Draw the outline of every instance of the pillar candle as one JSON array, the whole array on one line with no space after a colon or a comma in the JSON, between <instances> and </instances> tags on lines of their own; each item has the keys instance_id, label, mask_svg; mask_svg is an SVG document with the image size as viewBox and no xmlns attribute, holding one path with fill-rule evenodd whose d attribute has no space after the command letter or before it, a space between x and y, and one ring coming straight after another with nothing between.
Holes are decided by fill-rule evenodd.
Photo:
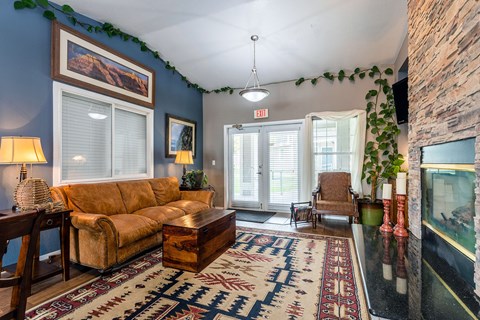
<instances>
[{"instance_id":1,"label":"pillar candle","mask_svg":"<svg viewBox=\"0 0 480 320\"><path fill-rule=\"evenodd\" d=\"M383 263L382 262L383 276L385 280L392 280L393 278L392 265L390 264L391 265Z\"/></svg>"},{"instance_id":2,"label":"pillar candle","mask_svg":"<svg viewBox=\"0 0 480 320\"><path fill-rule=\"evenodd\" d=\"M383 194L382 198L385 199L391 199L392 187L392 185L390 184L383 184Z\"/></svg>"},{"instance_id":3,"label":"pillar candle","mask_svg":"<svg viewBox=\"0 0 480 320\"><path fill-rule=\"evenodd\" d=\"M407 194L406 185L406 179L398 178L396 180L397 194L400 195L405 195Z\"/></svg>"},{"instance_id":4,"label":"pillar candle","mask_svg":"<svg viewBox=\"0 0 480 320\"><path fill-rule=\"evenodd\" d=\"M401 294L406 294L407 292L407 279L402 278L398 277L396 279L396 291Z\"/></svg>"},{"instance_id":5,"label":"pillar candle","mask_svg":"<svg viewBox=\"0 0 480 320\"><path fill-rule=\"evenodd\" d=\"M407 173L405 172L398 172L397 174L397 178L404 179L408 178L407 177Z\"/></svg>"}]
</instances>

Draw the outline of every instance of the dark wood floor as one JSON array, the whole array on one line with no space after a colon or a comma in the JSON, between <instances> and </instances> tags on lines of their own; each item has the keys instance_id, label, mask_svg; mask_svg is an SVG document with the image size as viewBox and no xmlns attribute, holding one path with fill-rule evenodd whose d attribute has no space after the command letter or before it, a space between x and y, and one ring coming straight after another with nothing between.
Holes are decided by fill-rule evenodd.
<instances>
[{"instance_id":1,"label":"dark wood floor","mask_svg":"<svg viewBox=\"0 0 480 320\"><path fill-rule=\"evenodd\" d=\"M62 281L61 274L33 285L32 290L32 294L28 299L28 308L31 308L72 289L93 279L99 275L98 271L75 265L71 265L71 279L67 282ZM321 223L317 224L317 228L313 229L311 223L300 223L297 228L289 225L269 224L265 224L237 221L237 225L247 227L262 229L296 232L318 234L332 236L352 238L351 226L345 221L331 220L323 219ZM4 289L0 291L0 311L9 302L10 296L10 291Z\"/></svg>"}]
</instances>

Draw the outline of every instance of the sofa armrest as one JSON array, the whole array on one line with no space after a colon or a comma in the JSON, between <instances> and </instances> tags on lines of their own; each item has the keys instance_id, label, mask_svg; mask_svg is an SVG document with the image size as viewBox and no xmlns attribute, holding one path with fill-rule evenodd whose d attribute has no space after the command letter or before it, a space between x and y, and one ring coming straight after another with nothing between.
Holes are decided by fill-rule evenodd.
<instances>
[{"instance_id":1,"label":"sofa armrest","mask_svg":"<svg viewBox=\"0 0 480 320\"><path fill-rule=\"evenodd\" d=\"M113 223L109 217L105 215L101 214L96 214L77 212L71 212L71 225L79 230L83 229L87 230L91 232L95 232L99 233L106 232L110 233L117 234L116 229Z\"/></svg>"},{"instance_id":2,"label":"sofa armrest","mask_svg":"<svg viewBox=\"0 0 480 320\"><path fill-rule=\"evenodd\" d=\"M200 190L196 191L180 191L181 199L182 200L187 200L203 202L204 203L211 207L213 206L213 203L214 191L203 190Z\"/></svg>"}]
</instances>

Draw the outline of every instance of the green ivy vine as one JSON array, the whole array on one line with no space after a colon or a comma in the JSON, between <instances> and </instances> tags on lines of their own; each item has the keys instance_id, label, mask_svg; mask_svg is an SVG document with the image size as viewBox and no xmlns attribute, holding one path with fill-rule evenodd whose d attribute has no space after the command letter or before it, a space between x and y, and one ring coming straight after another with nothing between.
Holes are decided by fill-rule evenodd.
<instances>
[{"instance_id":1,"label":"green ivy vine","mask_svg":"<svg viewBox=\"0 0 480 320\"><path fill-rule=\"evenodd\" d=\"M370 201L375 201L378 187L386 180L396 175L404 161L402 155L398 153L397 138L400 132L395 120L395 108L392 89L385 76L394 74L390 67L382 71L376 66L365 69L356 68L349 74L342 69L337 73L326 72L316 77L310 78L302 77L295 81L295 85L299 86L308 81L314 86L322 79L333 81L337 80L341 82L347 79L353 82L356 78L363 79L367 76L375 80L376 89L371 89L366 95L367 128L374 139L366 142L364 163L362 177L371 187ZM76 17L74 9L68 5L56 6L45 0L19 0L14 2L14 8L18 10L39 8L43 9L43 16L50 20L56 20L56 14L63 14L72 25L81 27L90 33L105 33L109 38L118 37L125 41L131 41L139 46L140 51L150 53L156 59L161 59L159 53L149 48L148 44L136 37L124 32L110 23L106 22L100 25L94 25L80 20ZM224 87L212 90L207 90L182 75L180 79L186 83L188 87L196 90L201 93L227 93L232 94L234 90L239 88ZM175 73L176 67L166 60L165 68ZM383 93L386 99L379 99Z\"/></svg>"},{"instance_id":2,"label":"green ivy vine","mask_svg":"<svg viewBox=\"0 0 480 320\"><path fill-rule=\"evenodd\" d=\"M53 20L57 19L56 14L63 14L73 26L79 26L90 33L105 33L109 38L117 37L121 38L124 42L130 41L138 45L141 52L148 52L156 59L162 60L159 53L160 52L150 49L146 42L143 41L136 37L124 32L120 29L115 27L110 23L106 22L100 25L93 25L87 22L78 19L75 14L75 10L71 6L67 5L57 6L52 4L47 0L19 0L14 2L14 7L16 10L41 8L43 11L43 16L49 20ZM181 80L187 84L187 87L195 89L201 93L209 93L213 92L218 93L227 92L232 94L234 89L230 87L225 87L209 91L197 84L192 82L185 76L181 75ZM176 71L176 67L169 62L171 61L165 61L165 68L174 72Z\"/></svg>"},{"instance_id":3,"label":"green ivy vine","mask_svg":"<svg viewBox=\"0 0 480 320\"><path fill-rule=\"evenodd\" d=\"M317 85L318 80L322 78L332 81L336 79L341 82L346 79L353 82L357 78L364 79L367 75L374 80L376 88L368 91L365 97L366 103L367 130L371 134L372 140L367 141L365 148L364 162L362 174L362 180L366 180L367 184L371 185L370 201L375 202L377 190L380 186L390 178L395 177L404 161L403 155L398 152L398 145L397 140L400 130L396 124L394 99L392 89L386 77L388 75L393 75L393 71L390 67L382 71L376 66L366 69L356 68L352 73L348 74L342 69L336 75L326 71L322 76L311 78L300 78L294 83L298 86L309 80L312 85ZM381 99L381 95L384 95L385 99Z\"/></svg>"}]
</instances>

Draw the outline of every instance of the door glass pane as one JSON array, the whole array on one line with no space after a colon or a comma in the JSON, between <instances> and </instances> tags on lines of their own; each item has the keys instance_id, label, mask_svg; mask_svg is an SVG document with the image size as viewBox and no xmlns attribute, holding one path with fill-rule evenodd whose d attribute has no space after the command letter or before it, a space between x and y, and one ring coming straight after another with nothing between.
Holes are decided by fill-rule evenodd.
<instances>
[{"instance_id":1,"label":"door glass pane","mask_svg":"<svg viewBox=\"0 0 480 320\"><path fill-rule=\"evenodd\" d=\"M298 202L299 194L299 130L291 131L268 132L269 159L269 204L289 204L292 202Z\"/></svg>"},{"instance_id":2,"label":"door glass pane","mask_svg":"<svg viewBox=\"0 0 480 320\"><path fill-rule=\"evenodd\" d=\"M259 135L257 131L252 133L237 133L232 136L233 148L232 160L233 178L232 182L233 194L232 201L240 201L259 202L259 174L257 174L259 169L258 156L258 143Z\"/></svg>"}]
</instances>

